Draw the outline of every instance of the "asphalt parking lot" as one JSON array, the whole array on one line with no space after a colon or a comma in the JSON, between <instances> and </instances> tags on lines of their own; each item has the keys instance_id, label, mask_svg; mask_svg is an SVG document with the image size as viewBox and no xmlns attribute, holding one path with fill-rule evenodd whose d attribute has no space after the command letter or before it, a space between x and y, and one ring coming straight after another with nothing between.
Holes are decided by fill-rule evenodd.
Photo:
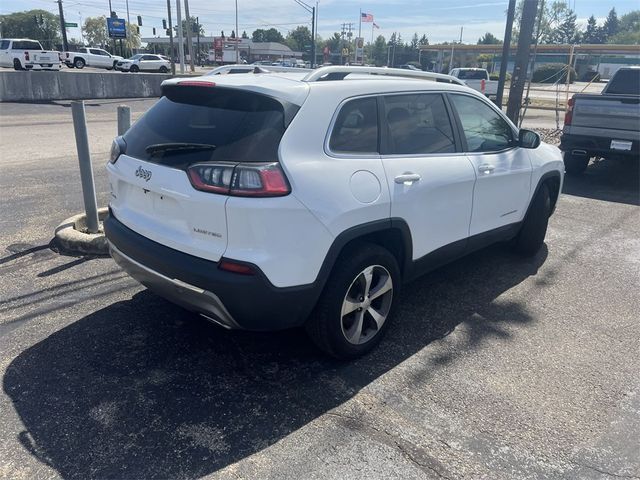
<instances>
[{"instance_id":1,"label":"asphalt parking lot","mask_svg":"<svg viewBox=\"0 0 640 480\"><path fill-rule=\"evenodd\" d=\"M0 104L0 329L0 478L127 478L306 478L329 479L392 478L585 479L640 478L640 237L639 162L597 162L580 178L568 178L541 252L534 259L522 260L501 246L491 247L432 273L405 288L395 324L375 352L350 364L328 360L298 331L263 334L224 331L150 293L123 274L110 258L61 256L49 247L56 224L83 209L70 108L67 101L50 104ZM106 206L108 189L104 168L115 126L117 104L129 104L136 119L154 100L87 101L87 115L99 203ZM541 114L528 126L554 128L549 115Z\"/></svg>"}]
</instances>

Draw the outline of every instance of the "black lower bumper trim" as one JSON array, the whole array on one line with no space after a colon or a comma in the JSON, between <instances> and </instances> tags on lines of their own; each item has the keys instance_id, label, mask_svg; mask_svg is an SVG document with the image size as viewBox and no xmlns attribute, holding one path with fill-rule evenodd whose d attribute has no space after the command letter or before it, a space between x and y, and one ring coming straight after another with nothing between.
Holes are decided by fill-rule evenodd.
<instances>
[{"instance_id":1,"label":"black lower bumper trim","mask_svg":"<svg viewBox=\"0 0 640 480\"><path fill-rule=\"evenodd\" d=\"M594 137L581 135L567 134L562 134L559 148L563 151L568 152L575 150L582 150L586 151L588 156L601 156L605 157L609 155L637 157L640 153L640 142L636 141L632 141L631 150L627 151L623 150L615 150L611 149L611 141L617 139L614 137Z\"/></svg>"},{"instance_id":2,"label":"black lower bumper trim","mask_svg":"<svg viewBox=\"0 0 640 480\"><path fill-rule=\"evenodd\" d=\"M278 330L299 326L304 323L319 296L314 285L281 288L273 286L262 272L252 276L242 275L220 270L215 262L190 255L162 245L139 234L125 226L110 213L104 221L104 230L109 241L125 255L148 268L169 278L181 280L186 283L214 293L222 302L238 325L242 328L250 330Z\"/></svg>"}]
</instances>

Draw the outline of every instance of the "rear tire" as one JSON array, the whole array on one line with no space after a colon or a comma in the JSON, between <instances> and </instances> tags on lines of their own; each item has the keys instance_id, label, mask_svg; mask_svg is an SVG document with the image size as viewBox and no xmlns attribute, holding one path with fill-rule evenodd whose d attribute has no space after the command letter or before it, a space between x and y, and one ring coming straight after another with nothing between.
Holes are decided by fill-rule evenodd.
<instances>
[{"instance_id":1,"label":"rear tire","mask_svg":"<svg viewBox=\"0 0 640 480\"><path fill-rule=\"evenodd\" d=\"M135 73L139 72L139 67L136 65L132 65L129 70L131 73Z\"/></svg>"},{"instance_id":2,"label":"rear tire","mask_svg":"<svg viewBox=\"0 0 640 480\"><path fill-rule=\"evenodd\" d=\"M76 58L73 63L75 68L80 69L84 68L85 64L85 63L84 59L80 58Z\"/></svg>"},{"instance_id":3,"label":"rear tire","mask_svg":"<svg viewBox=\"0 0 640 480\"><path fill-rule=\"evenodd\" d=\"M13 62L14 70L18 71L23 70L22 64L21 64L20 60L16 58Z\"/></svg>"},{"instance_id":4,"label":"rear tire","mask_svg":"<svg viewBox=\"0 0 640 480\"><path fill-rule=\"evenodd\" d=\"M533 256L539 251L543 244L547 229L549 217L551 212L551 201L549 189L546 183L543 183L533 199L528 212L521 228L518 234L514 240L514 248L516 252L524 256Z\"/></svg>"},{"instance_id":5,"label":"rear tire","mask_svg":"<svg viewBox=\"0 0 640 480\"><path fill-rule=\"evenodd\" d=\"M589 163L590 158L586 155L575 155L568 151L563 154L566 173L570 175L578 175L583 173L586 169Z\"/></svg>"},{"instance_id":6,"label":"rear tire","mask_svg":"<svg viewBox=\"0 0 640 480\"><path fill-rule=\"evenodd\" d=\"M397 300L401 279L401 275L396 259L389 251L375 244L360 244L343 252L338 259L328 280L323 293L312 315L305 326L308 334L317 346L327 354L340 359L354 358L364 354L376 346L389 326Z\"/></svg>"}]
</instances>

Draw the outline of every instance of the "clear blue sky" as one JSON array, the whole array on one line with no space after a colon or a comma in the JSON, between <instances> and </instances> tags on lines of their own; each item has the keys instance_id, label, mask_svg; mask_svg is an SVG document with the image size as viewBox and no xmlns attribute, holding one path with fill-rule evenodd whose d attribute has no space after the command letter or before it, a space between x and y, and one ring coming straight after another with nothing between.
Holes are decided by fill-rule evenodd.
<instances>
[{"instance_id":1,"label":"clear blue sky","mask_svg":"<svg viewBox=\"0 0 640 480\"><path fill-rule=\"evenodd\" d=\"M393 31L398 31L406 41L416 32L420 35L426 32L431 44L458 39L461 26L464 26L463 43L475 43L481 35L488 31L499 37L503 37L507 0L368 0L364 2L353 0L319 0L319 32L324 38L339 30L342 23L354 22L357 34L359 10L372 14L380 29L375 31L375 35L381 34L388 38ZM310 24L310 16L292 0L238 0L240 33L245 29L249 34L257 28L276 27L284 33L299 24ZM199 17L207 35L219 34L222 29L228 35L234 27L234 0L190 0L190 14ZM567 0L571 7L575 9L579 23L586 24L586 19L593 13L601 22L614 5L619 16L631 10L640 8L640 0ZM143 16L142 36L152 36L152 27L157 27L160 34L162 18L166 18L166 0L129 0L129 9L132 23L138 14ZM108 15L109 0L63 0L65 15L68 22L80 22L88 16ZM0 14L37 8L57 13L57 4L52 0L0 0ZM111 0L113 8L121 18L126 18L125 0ZM367 41L371 38L371 24L366 22L363 26L363 35ZM80 38L79 29L69 28L69 36ZM175 19L175 0L171 0L173 14ZM316 0L305 0L310 4Z\"/></svg>"}]
</instances>

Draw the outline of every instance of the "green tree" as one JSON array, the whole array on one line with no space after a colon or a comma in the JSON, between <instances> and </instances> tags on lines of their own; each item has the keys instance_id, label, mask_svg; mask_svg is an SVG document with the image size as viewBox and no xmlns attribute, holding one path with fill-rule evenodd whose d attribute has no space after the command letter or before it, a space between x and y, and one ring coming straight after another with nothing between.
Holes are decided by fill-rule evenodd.
<instances>
[{"instance_id":1,"label":"green tree","mask_svg":"<svg viewBox=\"0 0 640 480\"><path fill-rule=\"evenodd\" d=\"M0 22L2 25L2 34L4 38L31 38L39 41L45 49L57 49L61 42L61 36L59 16L40 9L12 13L5 15L0 15Z\"/></svg>"},{"instance_id":2,"label":"green tree","mask_svg":"<svg viewBox=\"0 0 640 480\"><path fill-rule=\"evenodd\" d=\"M487 32L480 38L479 37L477 44L480 45L491 45L502 44L503 42L492 34L493 33Z\"/></svg>"},{"instance_id":3,"label":"green tree","mask_svg":"<svg viewBox=\"0 0 640 480\"><path fill-rule=\"evenodd\" d=\"M420 45L429 45L429 41L426 35L427 34L423 34L420 38L420 39L418 43Z\"/></svg>"},{"instance_id":4,"label":"green tree","mask_svg":"<svg viewBox=\"0 0 640 480\"><path fill-rule=\"evenodd\" d=\"M603 43L602 38L601 29L598 27L596 19L592 14L588 20L586 29L582 37L583 42L586 44L599 44Z\"/></svg>"},{"instance_id":5,"label":"green tree","mask_svg":"<svg viewBox=\"0 0 640 480\"><path fill-rule=\"evenodd\" d=\"M253 32L252 37L253 42L271 42L284 43L284 37L277 29L273 28L273 27L267 30L262 29L258 29Z\"/></svg>"},{"instance_id":6,"label":"green tree","mask_svg":"<svg viewBox=\"0 0 640 480\"><path fill-rule=\"evenodd\" d=\"M419 38L417 33L414 33L414 34L410 42L410 46L411 50L416 50L419 44Z\"/></svg>"},{"instance_id":7,"label":"green tree","mask_svg":"<svg viewBox=\"0 0 640 480\"><path fill-rule=\"evenodd\" d=\"M249 38L247 32L245 31L243 31L241 38L243 39L247 39Z\"/></svg>"},{"instance_id":8,"label":"green tree","mask_svg":"<svg viewBox=\"0 0 640 480\"><path fill-rule=\"evenodd\" d=\"M620 28L619 20L616 12L614 7L609 12L607 17L603 25L603 34L606 41L615 36L619 32Z\"/></svg>"},{"instance_id":9,"label":"green tree","mask_svg":"<svg viewBox=\"0 0 640 480\"><path fill-rule=\"evenodd\" d=\"M298 26L293 30L289 31L285 40L285 44L290 48L295 51L304 52L309 52L312 40L311 33L308 27L304 26Z\"/></svg>"},{"instance_id":10,"label":"green tree","mask_svg":"<svg viewBox=\"0 0 640 480\"><path fill-rule=\"evenodd\" d=\"M191 31L193 36L197 36L199 29L200 33L200 37L205 35L205 33L203 25L199 24L196 17L191 16ZM182 22L183 33L183 37L186 38L187 34L187 29L189 24L187 19L183 19ZM177 29L176 34L177 36Z\"/></svg>"},{"instance_id":11,"label":"green tree","mask_svg":"<svg viewBox=\"0 0 640 480\"><path fill-rule=\"evenodd\" d=\"M550 33L547 38L548 43L569 44L580 42L580 33L577 28L576 21L576 14L570 9L565 9L562 13L562 21Z\"/></svg>"},{"instance_id":12,"label":"green tree","mask_svg":"<svg viewBox=\"0 0 640 480\"><path fill-rule=\"evenodd\" d=\"M387 55L387 43L385 37L380 34L375 40L372 46L371 51L370 57L373 62L377 66L381 66L386 65Z\"/></svg>"},{"instance_id":13,"label":"green tree","mask_svg":"<svg viewBox=\"0 0 640 480\"><path fill-rule=\"evenodd\" d=\"M618 33L608 39L608 43L621 44L632 44L636 45L640 44L640 10L634 10L620 17L619 24L619 29Z\"/></svg>"}]
</instances>

